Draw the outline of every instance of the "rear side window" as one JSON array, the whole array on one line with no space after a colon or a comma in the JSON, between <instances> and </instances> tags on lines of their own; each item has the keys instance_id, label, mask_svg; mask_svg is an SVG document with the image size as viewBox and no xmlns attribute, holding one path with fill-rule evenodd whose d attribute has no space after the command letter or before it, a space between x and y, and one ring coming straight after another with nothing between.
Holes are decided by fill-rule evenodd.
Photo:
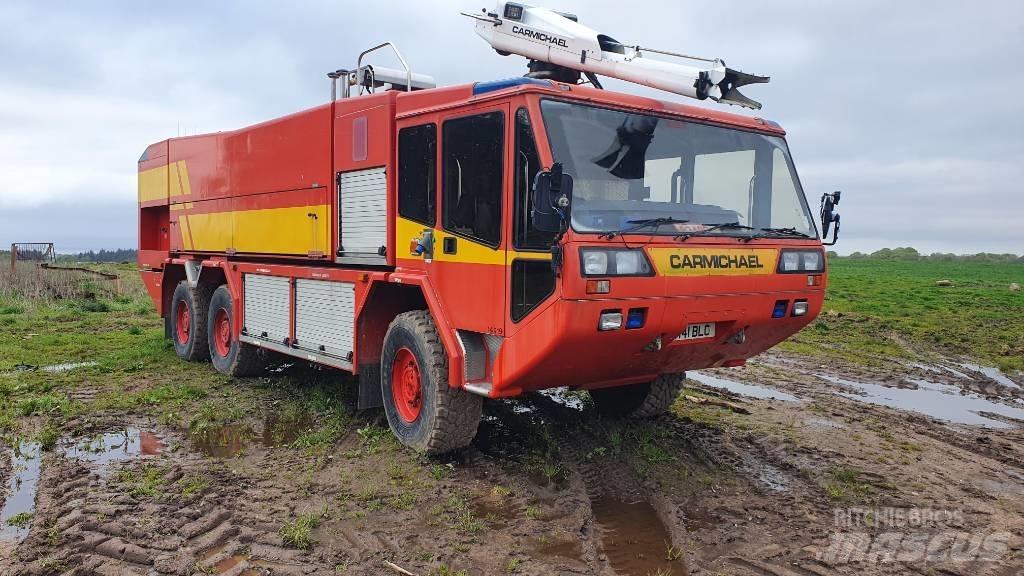
<instances>
[{"instance_id":1,"label":"rear side window","mask_svg":"<svg viewBox=\"0 0 1024 576\"><path fill-rule=\"evenodd\" d=\"M504 116L500 111L446 121L443 126L444 147L443 174L443 225L446 230L478 240L483 243L495 247L501 243L501 206L503 178Z\"/></svg>"},{"instance_id":2,"label":"rear side window","mask_svg":"<svg viewBox=\"0 0 1024 576\"><path fill-rule=\"evenodd\" d=\"M419 126L404 128L399 131L398 144L398 212L400 216L431 226L435 225L436 217L435 203L436 193L436 124L428 124Z\"/></svg>"}]
</instances>

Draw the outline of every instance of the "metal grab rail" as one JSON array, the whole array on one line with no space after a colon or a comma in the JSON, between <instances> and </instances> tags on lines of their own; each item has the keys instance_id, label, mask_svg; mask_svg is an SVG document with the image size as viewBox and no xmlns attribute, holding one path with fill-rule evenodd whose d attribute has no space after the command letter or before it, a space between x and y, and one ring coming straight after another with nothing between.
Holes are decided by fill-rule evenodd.
<instances>
[{"instance_id":1,"label":"metal grab rail","mask_svg":"<svg viewBox=\"0 0 1024 576\"><path fill-rule=\"evenodd\" d=\"M357 64L356 71L360 70L362 67L361 63L364 56L379 49L390 46L398 58L406 72L407 86L407 92L412 92L412 75L411 70L407 63L395 45L389 41L383 43L362 52L357 59Z\"/></svg>"}]
</instances>

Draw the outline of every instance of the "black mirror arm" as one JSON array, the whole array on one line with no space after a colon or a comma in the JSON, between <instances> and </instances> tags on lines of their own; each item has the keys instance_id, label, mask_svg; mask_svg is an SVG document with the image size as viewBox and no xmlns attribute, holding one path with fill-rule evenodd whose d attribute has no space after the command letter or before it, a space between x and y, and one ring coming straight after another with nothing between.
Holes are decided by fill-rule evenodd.
<instances>
[{"instance_id":1,"label":"black mirror arm","mask_svg":"<svg viewBox=\"0 0 1024 576\"><path fill-rule=\"evenodd\" d=\"M823 242L822 244L825 246L831 246L837 244L840 228L840 215L835 213L834 220L835 225L833 231L833 238L831 242Z\"/></svg>"},{"instance_id":2,"label":"black mirror arm","mask_svg":"<svg viewBox=\"0 0 1024 576\"><path fill-rule=\"evenodd\" d=\"M828 246L835 245L838 239L840 224L840 215L834 211L835 207L840 201L841 195L841 191L836 191L832 193L827 193L822 195L820 212L823 236L823 245ZM833 233L833 238L831 242L826 242L830 225L833 221L835 225Z\"/></svg>"}]
</instances>

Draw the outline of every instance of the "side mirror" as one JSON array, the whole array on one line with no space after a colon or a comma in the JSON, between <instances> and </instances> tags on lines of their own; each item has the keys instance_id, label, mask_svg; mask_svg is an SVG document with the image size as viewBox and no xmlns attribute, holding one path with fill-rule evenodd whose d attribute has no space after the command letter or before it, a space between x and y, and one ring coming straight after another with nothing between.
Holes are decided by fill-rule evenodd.
<instances>
[{"instance_id":1,"label":"side mirror","mask_svg":"<svg viewBox=\"0 0 1024 576\"><path fill-rule=\"evenodd\" d=\"M533 202L531 216L533 226L538 230L548 232L562 232L566 227L570 212L573 183L572 177L562 171L561 163L555 163L549 171L543 171L538 173L533 184Z\"/></svg>"},{"instance_id":2,"label":"side mirror","mask_svg":"<svg viewBox=\"0 0 1024 576\"><path fill-rule=\"evenodd\" d=\"M821 199L820 214L822 229L822 235L823 245L830 246L836 244L840 228L840 216L835 207L840 203L841 191L834 191L836 192L823 194ZM831 225L834 221L835 227L833 233L833 238L831 242L826 242Z\"/></svg>"}]
</instances>

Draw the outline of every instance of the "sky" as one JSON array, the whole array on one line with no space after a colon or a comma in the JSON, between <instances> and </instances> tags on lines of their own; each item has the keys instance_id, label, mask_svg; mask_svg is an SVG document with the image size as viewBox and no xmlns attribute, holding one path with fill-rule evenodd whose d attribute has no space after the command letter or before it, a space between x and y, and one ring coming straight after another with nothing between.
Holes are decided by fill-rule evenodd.
<instances>
[{"instance_id":1,"label":"sky","mask_svg":"<svg viewBox=\"0 0 1024 576\"><path fill-rule=\"evenodd\" d=\"M840 253L910 245L924 252L1024 252L1024 117L1016 96L1024 91L1024 3L1017 1L748 1L638 0L633 2L550 0L545 6L578 14L581 22L624 43L719 58L738 70L772 76L771 83L744 89L765 107L757 114L783 125L808 200L815 208L822 192L843 190ZM395 41L415 71L433 75L441 86L517 76L526 71L523 58L498 56L473 32L472 21L457 14L495 5L481 0L438 1L184 1L155 3L0 1L0 247L16 241L54 241L61 252L136 246L136 161L148 144L173 136L234 129L322 103L330 97L326 71L353 66L359 51L385 40ZM608 80L605 88L695 104L693 100ZM743 114L739 108L699 103Z\"/></svg>"}]
</instances>

